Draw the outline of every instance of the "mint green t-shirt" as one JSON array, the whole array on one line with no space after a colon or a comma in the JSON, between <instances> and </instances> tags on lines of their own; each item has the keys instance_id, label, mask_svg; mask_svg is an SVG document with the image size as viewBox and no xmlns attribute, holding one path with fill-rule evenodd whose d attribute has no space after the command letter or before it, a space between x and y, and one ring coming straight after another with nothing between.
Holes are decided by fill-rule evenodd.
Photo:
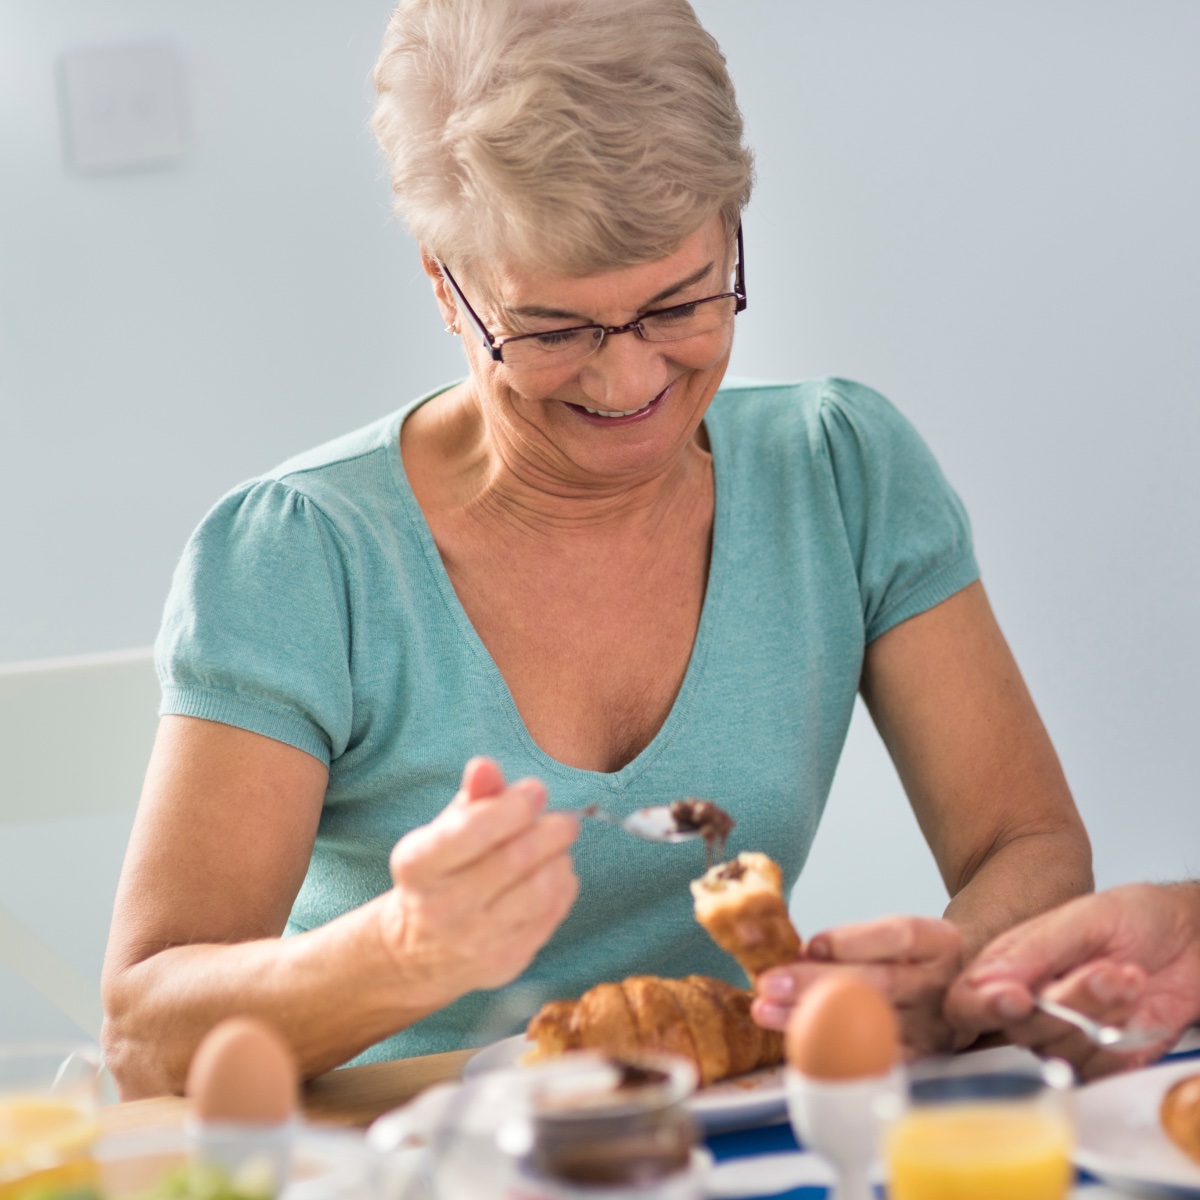
<instances>
[{"instance_id":1,"label":"mint green t-shirt","mask_svg":"<svg viewBox=\"0 0 1200 1200\"><path fill-rule=\"evenodd\" d=\"M496 758L509 779L532 774L547 782L553 808L599 803L616 814L689 795L715 800L737 819L729 850L764 850L780 864L789 889L806 861L847 732L867 644L890 628L951 596L978 577L965 510L913 428L883 397L855 383L831 379L795 384L724 386L704 418L713 457L716 499L711 564L699 629L683 683L664 725L636 759L611 775L564 766L544 753L527 733L503 679L457 599L405 474L399 450L400 424L427 396L398 413L292 460L224 496L192 535L175 575L156 649L165 713L184 714L245 728L295 746L329 765L329 782L311 862L289 920L288 934L314 928L388 889L388 855L397 838L434 817L455 793L466 760L477 753ZM698 842L667 848L641 843L597 822L585 822L573 855L582 887L571 914L511 992L474 992L370 1049L360 1062L459 1048L499 1035L498 1014L527 1016L545 999L576 996L595 983L634 974L708 974L743 983L738 968L693 921L688 884L705 866Z\"/></svg>"}]
</instances>

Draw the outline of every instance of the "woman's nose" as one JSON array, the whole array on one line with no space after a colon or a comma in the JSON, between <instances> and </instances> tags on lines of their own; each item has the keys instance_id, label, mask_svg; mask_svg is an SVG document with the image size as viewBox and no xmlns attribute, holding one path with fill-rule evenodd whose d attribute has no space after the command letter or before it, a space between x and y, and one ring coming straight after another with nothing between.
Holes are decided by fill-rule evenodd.
<instances>
[{"instance_id":1,"label":"woman's nose","mask_svg":"<svg viewBox=\"0 0 1200 1200\"><path fill-rule=\"evenodd\" d=\"M582 389L597 407L610 411L631 411L643 405L666 386L668 373L662 345L644 341L635 329L605 337L603 345L583 362L579 377Z\"/></svg>"}]
</instances>

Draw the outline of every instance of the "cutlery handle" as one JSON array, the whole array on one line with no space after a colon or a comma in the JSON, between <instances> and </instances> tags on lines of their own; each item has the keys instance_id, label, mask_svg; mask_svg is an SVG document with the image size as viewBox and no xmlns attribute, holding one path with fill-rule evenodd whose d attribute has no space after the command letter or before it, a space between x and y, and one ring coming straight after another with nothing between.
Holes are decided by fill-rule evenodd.
<instances>
[{"instance_id":1,"label":"cutlery handle","mask_svg":"<svg viewBox=\"0 0 1200 1200\"><path fill-rule=\"evenodd\" d=\"M1119 1053L1128 1053L1160 1042L1167 1037L1168 1031L1163 1027L1139 1028L1131 1025L1124 1028L1102 1024L1070 1007L1038 996L1035 1000L1035 1007L1078 1028L1097 1046Z\"/></svg>"},{"instance_id":2,"label":"cutlery handle","mask_svg":"<svg viewBox=\"0 0 1200 1200\"><path fill-rule=\"evenodd\" d=\"M1074 1009L1055 1001L1039 996L1035 996L1035 1006L1048 1015L1053 1016L1072 1025L1093 1039L1099 1032L1102 1027L1095 1021Z\"/></svg>"},{"instance_id":3,"label":"cutlery handle","mask_svg":"<svg viewBox=\"0 0 1200 1200\"><path fill-rule=\"evenodd\" d=\"M574 810L581 817L594 819L606 822L610 824L621 826L623 823L622 819L595 804L591 804Z\"/></svg>"}]
</instances>

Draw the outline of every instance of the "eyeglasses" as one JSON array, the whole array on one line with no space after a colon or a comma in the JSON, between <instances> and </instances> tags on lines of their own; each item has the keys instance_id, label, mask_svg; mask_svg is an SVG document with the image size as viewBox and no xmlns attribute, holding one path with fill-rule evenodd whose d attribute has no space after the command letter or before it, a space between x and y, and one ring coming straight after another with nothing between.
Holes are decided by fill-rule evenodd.
<instances>
[{"instance_id":1,"label":"eyeglasses","mask_svg":"<svg viewBox=\"0 0 1200 1200\"><path fill-rule=\"evenodd\" d=\"M644 340L655 343L669 343L714 333L728 325L747 305L744 276L744 252L741 224L736 236L738 255L735 269L734 290L672 307L649 310L627 324L618 326L591 324L497 338L488 331L468 301L447 266L439 261L439 267L492 361L523 369L564 365L595 353L609 336L635 331Z\"/></svg>"}]
</instances>

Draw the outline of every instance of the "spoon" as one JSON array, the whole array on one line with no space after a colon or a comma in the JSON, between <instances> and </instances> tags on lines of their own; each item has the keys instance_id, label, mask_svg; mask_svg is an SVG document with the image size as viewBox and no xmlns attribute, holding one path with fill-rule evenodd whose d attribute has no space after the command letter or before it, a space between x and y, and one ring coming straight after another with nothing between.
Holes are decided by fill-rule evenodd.
<instances>
[{"instance_id":1,"label":"spoon","mask_svg":"<svg viewBox=\"0 0 1200 1200\"><path fill-rule=\"evenodd\" d=\"M701 830L681 830L669 804L655 805L642 808L623 818L609 812L595 804L576 810L582 816L602 821L616 826L633 835L648 841L663 843L681 843L701 836Z\"/></svg>"},{"instance_id":2,"label":"spoon","mask_svg":"<svg viewBox=\"0 0 1200 1200\"><path fill-rule=\"evenodd\" d=\"M1166 1036L1166 1029L1152 1029L1142 1030L1103 1024L1070 1007L1038 995L1034 1001L1036 1007L1045 1013L1071 1024L1085 1034L1092 1043L1100 1047L1119 1052L1128 1052L1153 1044Z\"/></svg>"}]
</instances>

